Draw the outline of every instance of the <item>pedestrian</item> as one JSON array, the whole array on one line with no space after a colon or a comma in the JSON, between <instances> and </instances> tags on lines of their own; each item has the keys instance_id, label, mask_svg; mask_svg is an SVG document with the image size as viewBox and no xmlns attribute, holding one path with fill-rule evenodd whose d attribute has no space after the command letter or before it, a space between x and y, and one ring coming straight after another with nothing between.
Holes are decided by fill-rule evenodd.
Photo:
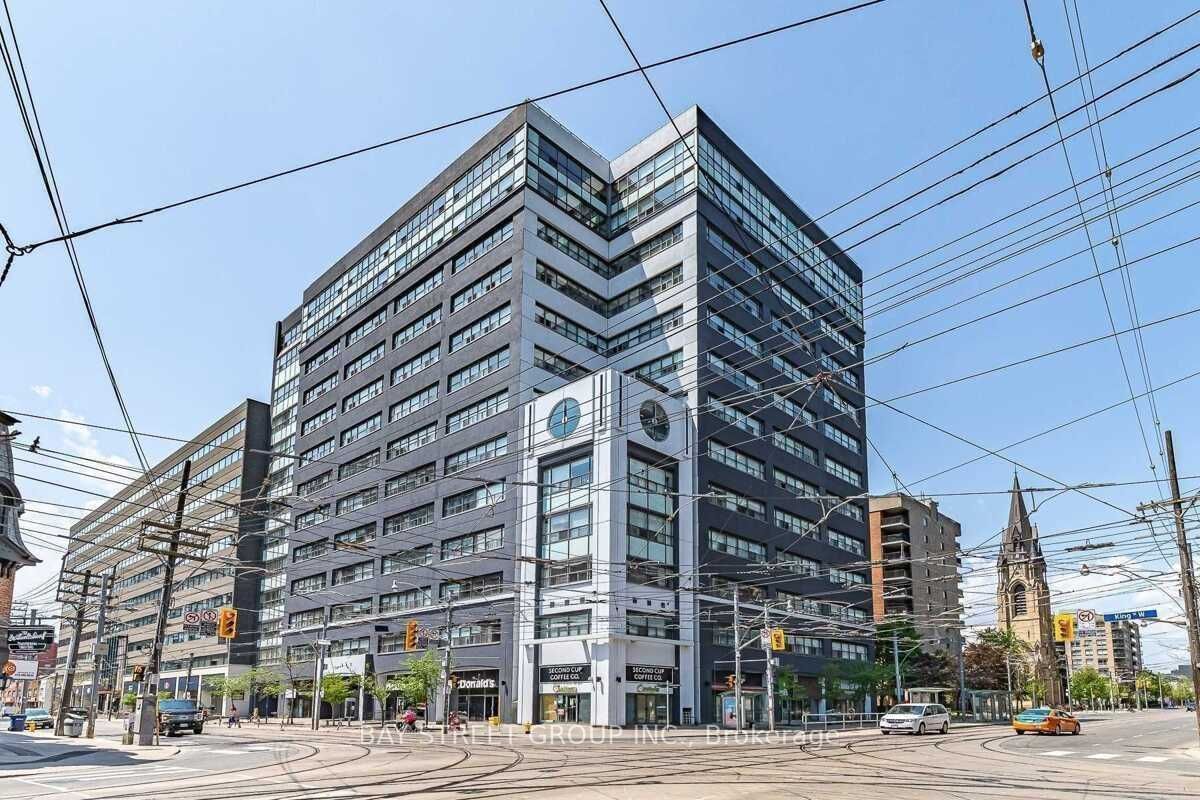
<instances>
[{"instance_id":1,"label":"pedestrian","mask_svg":"<svg viewBox=\"0 0 1200 800\"><path fill-rule=\"evenodd\" d=\"M255 708L252 712L251 720L257 728L260 724L261 720L258 708Z\"/></svg>"},{"instance_id":2,"label":"pedestrian","mask_svg":"<svg viewBox=\"0 0 1200 800\"><path fill-rule=\"evenodd\" d=\"M416 722L417 716L415 710L410 706L405 711L403 715L403 731L416 732Z\"/></svg>"},{"instance_id":3,"label":"pedestrian","mask_svg":"<svg viewBox=\"0 0 1200 800\"><path fill-rule=\"evenodd\" d=\"M240 719L237 708L235 704L231 704L231 708L228 723L228 727L231 728L236 725L239 729L241 726Z\"/></svg>"}]
</instances>

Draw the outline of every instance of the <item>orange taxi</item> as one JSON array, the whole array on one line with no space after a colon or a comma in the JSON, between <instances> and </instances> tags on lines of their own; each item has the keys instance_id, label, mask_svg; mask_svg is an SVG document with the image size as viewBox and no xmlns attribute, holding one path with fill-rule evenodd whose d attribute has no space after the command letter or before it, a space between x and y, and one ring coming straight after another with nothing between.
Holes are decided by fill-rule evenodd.
<instances>
[{"instance_id":1,"label":"orange taxi","mask_svg":"<svg viewBox=\"0 0 1200 800\"><path fill-rule=\"evenodd\" d=\"M1034 732L1040 734L1052 734L1069 733L1075 736L1081 732L1081 725L1078 719L1066 711L1043 707L1026 710L1015 717L1012 724L1015 731L1019 736L1027 732Z\"/></svg>"}]
</instances>

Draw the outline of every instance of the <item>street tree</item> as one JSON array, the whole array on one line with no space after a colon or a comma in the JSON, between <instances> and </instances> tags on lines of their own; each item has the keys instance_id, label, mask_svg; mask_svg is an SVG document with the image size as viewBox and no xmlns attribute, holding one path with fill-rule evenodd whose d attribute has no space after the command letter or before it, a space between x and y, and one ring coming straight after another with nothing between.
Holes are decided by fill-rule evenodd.
<instances>
[{"instance_id":1,"label":"street tree","mask_svg":"<svg viewBox=\"0 0 1200 800\"><path fill-rule=\"evenodd\" d=\"M364 680L364 690L374 698L379 709L379 716L381 727L386 724L386 709L388 697L401 692L400 682L396 677L386 678L375 675L368 675Z\"/></svg>"},{"instance_id":2,"label":"street tree","mask_svg":"<svg viewBox=\"0 0 1200 800\"><path fill-rule=\"evenodd\" d=\"M406 702L413 704L427 703L434 693L441 680L441 661L438 651L430 649L418 657L405 661L406 672L397 678L397 685Z\"/></svg>"},{"instance_id":3,"label":"street tree","mask_svg":"<svg viewBox=\"0 0 1200 800\"><path fill-rule=\"evenodd\" d=\"M1095 668L1086 667L1075 671L1072 675L1069 686L1071 698L1077 702L1087 701L1093 704L1096 698L1107 699L1111 694L1111 684L1107 678L1099 673Z\"/></svg>"},{"instance_id":4,"label":"street tree","mask_svg":"<svg viewBox=\"0 0 1200 800\"><path fill-rule=\"evenodd\" d=\"M344 702L350 696L350 687L345 678L339 675L325 675L321 681L321 699L334 707Z\"/></svg>"},{"instance_id":5,"label":"street tree","mask_svg":"<svg viewBox=\"0 0 1200 800\"><path fill-rule=\"evenodd\" d=\"M974 689L989 690L1005 690L1007 685L1006 651L1000 646L981 638L964 645L964 673L967 686Z\"/></svg>"}]
</instances>

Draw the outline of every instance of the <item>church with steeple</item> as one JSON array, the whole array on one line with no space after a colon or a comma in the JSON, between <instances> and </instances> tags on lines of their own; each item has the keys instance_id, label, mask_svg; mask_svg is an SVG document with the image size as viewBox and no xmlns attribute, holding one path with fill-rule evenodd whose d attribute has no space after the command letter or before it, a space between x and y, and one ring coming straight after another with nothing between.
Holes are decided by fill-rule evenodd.
<instances>
[{"instance_id":1,"label":"church with steeple","mask_svg":"<svg viewBox=\"0 0 1200 800\"><path fill-rule=\"evenodd\" d=\"M998 628L1002 631L1012 631L1028 645L1027 665L1045 688L1046 698L1038 698L1050 704L1062 703L1064 697L1056 657L1053 636L1050 591L1046 575L1046 564L1039 544L1036 526L1031 525L1018 478L1014 472L1008 520L1004 533L997 564L998 579L997 598Z\"/></svg>"}]
</instances>

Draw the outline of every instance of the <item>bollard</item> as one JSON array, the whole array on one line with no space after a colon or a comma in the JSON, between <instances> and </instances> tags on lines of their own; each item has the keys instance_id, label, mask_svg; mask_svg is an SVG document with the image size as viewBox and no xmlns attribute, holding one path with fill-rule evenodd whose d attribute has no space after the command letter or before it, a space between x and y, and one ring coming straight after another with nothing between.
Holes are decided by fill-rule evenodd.
<instances>
[{"instance_id":1,"label":"bollard","mask_svg":"<svg viewBox=\"0 0 1200 800\"><path fill-rule=\"evenodd\" d=\"M531 733L531 728L532 726L530 722L524 722L523 725L523 732L527 735Z\"/></svg>"}]
</instances>

